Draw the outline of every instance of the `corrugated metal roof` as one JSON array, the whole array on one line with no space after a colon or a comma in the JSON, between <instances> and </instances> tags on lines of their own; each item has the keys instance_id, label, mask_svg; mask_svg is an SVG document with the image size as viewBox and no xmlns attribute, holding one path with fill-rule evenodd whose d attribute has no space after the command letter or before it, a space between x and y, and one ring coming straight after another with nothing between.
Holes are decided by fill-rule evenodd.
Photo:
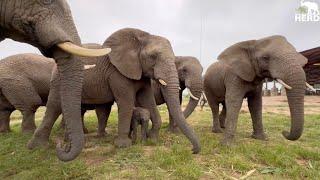
<instances>
[{"instance_id":1,"label":"corrugated metal roof","mask_svg":"<svg viewBox=\"0 0 320 180\"><path fill-rule=\"evenodd\" d=\"M316 84L320 84L320 66L318 65L313 65L316 64L320 64L320 47L316 47L318 48L315 48L301 52L301 54L305 56L308 60L308 62L304 67L304 69L306 73L307 82L312 85Z\"/></svg>"}]
</instances>

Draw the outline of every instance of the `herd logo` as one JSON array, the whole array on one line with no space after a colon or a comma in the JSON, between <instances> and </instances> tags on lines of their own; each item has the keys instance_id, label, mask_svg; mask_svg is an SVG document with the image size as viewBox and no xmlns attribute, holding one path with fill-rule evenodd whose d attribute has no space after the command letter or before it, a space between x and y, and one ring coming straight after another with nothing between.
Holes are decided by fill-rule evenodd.
<instances>
[{"instance_id":1,"label":"herd logo","mask_svg":"<svg viewBox=\"0 0 320 180\"><path fill-rule=\"evenodd\" d=\"M296 10L295 19L296 22L319 22L320 20L320 15L319 11L320 11L318 3L314 2L307 1L303 0L301 0L300 3L300 7Z\"/></svg>"}]
</instances>

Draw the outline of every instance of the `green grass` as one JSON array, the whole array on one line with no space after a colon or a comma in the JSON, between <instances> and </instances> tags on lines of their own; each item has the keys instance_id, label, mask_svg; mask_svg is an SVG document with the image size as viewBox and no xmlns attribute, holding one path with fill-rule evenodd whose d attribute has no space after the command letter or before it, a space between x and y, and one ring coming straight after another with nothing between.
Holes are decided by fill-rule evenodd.
<instances>
[{"instance_id":1,"label":"green grass","mask_svg":"<svg viewBox=\"0 0 320 180\"><path fill-rule=\"evenodd\" d=\"M187 121L193 126L201 141L202 147L201 153L197 155L191 154L191 145L183 135L170 134L166 130L168 123L166 107L160 107L163 122L160 135L160 141L156 143L149 142L144 144L139 143L129 148L123 149L114 148L113 142L117 129L117 112L113 110L107 129L108 133L107 137L98 139L95 135L97 119L92 111L86 115L86 125L91 133L86 136L86 146L80 156L72 162L64 163L57 160L55 153L55 140L63 135L56 122L52 136L49 149L40 149L33 151L27 150L25 146L31 135L22 135L20 129L20 123L13 123L11 127L14 132L0 135L0 179L226 179L239 178L247 174L250 170L257 169L248 179L320 179L320 115L306 115L304 135L297 141L293 142L285 140L280 131L289 129L289 117L272 113L264 113L263 119L269 141L260 141L249 138L252 130L250 115L246 113L240 114L235 145L229 148L219 146L220 134L211 134L211 112L207 106L203 111L196 110ZM16 113L12 116L16 121L20 122L21 116ZM37 117L38 124L43 112L43 108Z\"/></svg>"}]
</instances>

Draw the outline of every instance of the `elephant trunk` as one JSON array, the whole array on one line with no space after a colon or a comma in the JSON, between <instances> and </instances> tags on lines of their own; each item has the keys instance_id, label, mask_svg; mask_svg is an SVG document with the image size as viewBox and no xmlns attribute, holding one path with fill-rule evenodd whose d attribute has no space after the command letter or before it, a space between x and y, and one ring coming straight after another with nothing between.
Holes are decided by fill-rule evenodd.
<instances>
[{"instance_id":1,"label":"elephant trunk","mask_svg":"<svg viewBox=\"0 0 320 180\"><path fill-rule=\"evenodd\" d=\"M203 87L202 89L203 84L201 80L199 83L199 80L192 80L189 82L194 82L189 86L188 84L186 85L188 89L189 89L193 96L194 96L199 99L192 98L190 95L189 101L187 105L185 110L183 112L185 118L188 118L194 110L198 104L199 101L202 94ZM201 79L201 78L202 77L198 78Z\"/></svg>"},{"instance_id":2,"label":"elephant trunk","mask_svg":"<svg viewBox=\"0 0 320 180\"><path fill-rule=\"evenodd\" d=\"M66 123L66 135L69 136L65 138L69 140L67 145L63 149L59 143L56 149L58 158L63 161L69 161L75 159L81 152L84 146L84 133L82 128L80 108L81 106L81 99L83 76L83 65L81 61L73 56L60 51L62 55L57 58L56 52L54 55L58 65L58 69L60 76L60 88L61 102L63 117Z\"/></svg>"},{"instance_id":3,"label":"elephant trunk","mask_svg":"<svg viewBox=\"0 0 320 180\"><path fill-rule=\"evenodd\" d=\"M180 129L185 136L189 139L193 146L192 152L196 154L200 152L201 146L200 148L200 143L197 137L194 132L189 126L186 121L181 109L179 98L179 84L178 77L177 73L171 73L170 74L167 80L167 86L163 88L164 92L164 97L166 101L166 103L168 107L169 113ZM172 64L171 68L175 68L175 64ZM172 72L173 72L177 71L174 69L172 69Z\"/></svg>"},{"instance_id":4,"label":"elephant trunk","mask_svg":"<svg viewBox=\"0 0 320 180\"><path fill-rule=\"evenodd\" d=\"M290 86L293 88L291 90L287 89L286 88L287 93L287 97L290 111L291 119L291 127L290 132L284 131L282 133L285 138L293 141L299 139L302 134L303 130L304 122L304 103L305 85L306 79L305 74L302 68L301 67L297 67L284 74L286 74L286 75L283 80Z\"/></svg>"}]
</instances>

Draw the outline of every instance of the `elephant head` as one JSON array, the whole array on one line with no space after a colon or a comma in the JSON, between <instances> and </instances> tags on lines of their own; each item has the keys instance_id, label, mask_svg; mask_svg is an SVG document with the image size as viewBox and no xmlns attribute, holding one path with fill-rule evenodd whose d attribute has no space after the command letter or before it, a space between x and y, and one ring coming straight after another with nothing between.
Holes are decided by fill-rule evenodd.
<instances>
[{"instance_id":1,"label":"elephant head","mask_svg":"<svg viewBox=\"0 0 320 180\"><path fill-rule=\"evenodd\" d=\"M247 82L252 82L258 79L271 78L276 79L287 88L287 96L291 117L291 128L290 132L284 131L282 133L287 140L297 140L302 135L304 122L304 98L306 79L304 71L302 67L307 63L307 59L299 53L296 50L283 36L271 36L264 39L241 42L234 45L225 50L218 58L221 62L228 64L236 75Z\"/></svg>"},{"instance_id":2,"label":"elephant head","mask_svg":"<svg viewBox=\"0 0 320 180\"><path fill-rule=\"evenodd\" d=\"M68 161L74 159L81 151L84 145L84 137L80 121L81 119L80 112L81 96L83 76L83 66L82 62L76 59L73 55L84 56L100 56L109 53L110 49L91 50L80 47L81 42L71 14L70 8L65 0L0 0L1 11L0 26L0 40L6 38L10 38L17 41L30 44L38 48L45 56L55 58L61 79L61 86L60 91L63 115L67 125L67 130L69 135L70 145L66 150L57 146L57 152L59 160ZM32 148L37 145L28 144L28 148Z\"/></svg>"},{"instance_id":3,"label":"elephant head","mask_svg":"<svg viewBox=\"0 0 320 180\"><path fill-rule=\"evenodd\" d=\"M199 61L199 60L194 57L189 57L177 56L175 60L176 67L178 72L179 80L182 87L188 89L190 94L190 98L186 108L183 113L184 113L185 118L186 118L193 112L197 105L202 94L203 88L203 84L202 75L203 69Z\"/></svg>"},{"instance_id":4,"label":"elephant head","mask_svg":"<svg viewBox=\"0 0 320 180\"><path fill-rule=\"evenodd\" d=\"M180 107L179 98L179 83L178 76L175 64L175 57L170 42L166 39L162 37L149 34L149 33L136 29L126 28L113 33L105 42L103 46L111 48L112 51L109 55L111 62L118 70L121 73L129 79L139 80L143 77L145 77L153 79L160 83L167 96L165 97L169 112L177 123L179 127L191 142L193 145L193 152L197 154L200 150L200 146L199 141L192 129L188 126Z\"/></svg>"}]
</instances>

